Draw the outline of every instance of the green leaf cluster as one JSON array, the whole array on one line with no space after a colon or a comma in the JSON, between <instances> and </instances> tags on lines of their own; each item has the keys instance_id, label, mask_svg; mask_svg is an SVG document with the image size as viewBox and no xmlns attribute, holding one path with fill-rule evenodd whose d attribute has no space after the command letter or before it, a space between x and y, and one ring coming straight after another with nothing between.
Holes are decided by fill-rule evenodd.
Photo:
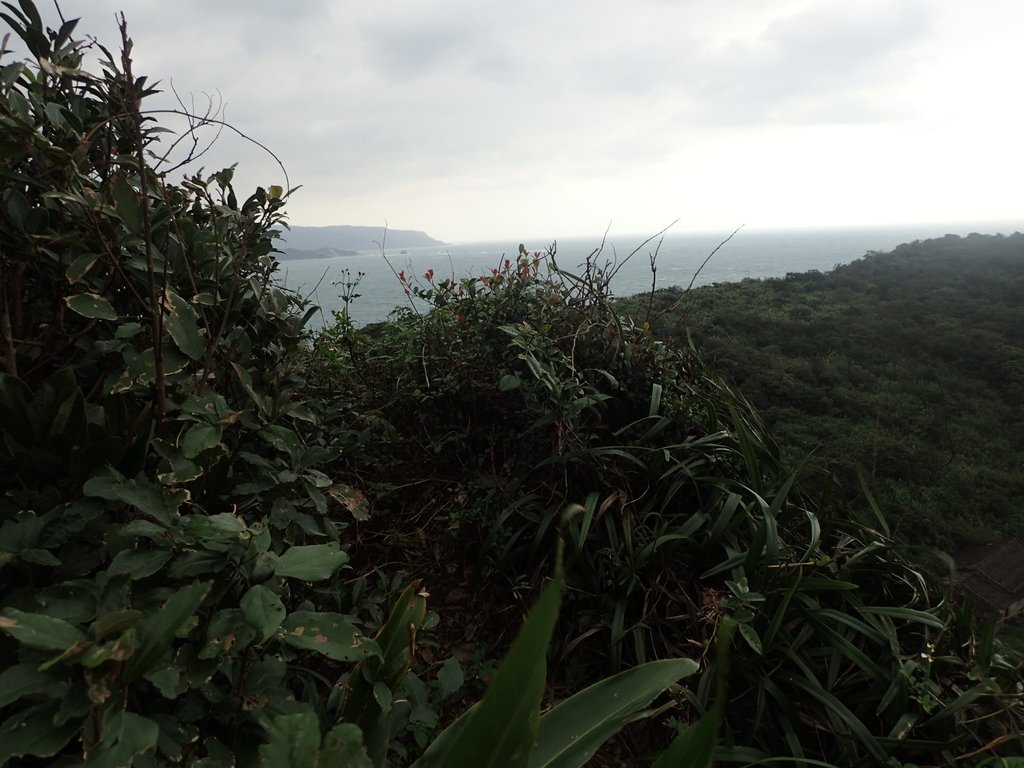
<instances>
[{"instance_id":1,"label":"green leaf cluster","mask_svg":"<svg viewBox=\"0 0 1024 768\"><path fill-rule=\"evenodd\" d=\"M93 765L230 764L252 760L278 717L324 716L326 693L318 681L330 676L327 688L366 659L391 659L372 638L374 630L319 596L344 593L347 519L334 497L351 491L320 470L330 453L315 413L301 396L306 303L275 284L274 240L283 221L283 192L258 191L238 204L230 170L169 184L157 148L159 130L140 108L154 89L131 74L127 37L120 58L100 46L102 74L86 72L74 20L48 30L31 2L5 5L4 19L36 59L4 64L0 100L0 538L0 650L0 746L0 764L75 755Z\"/></svg>"}]
</instances>

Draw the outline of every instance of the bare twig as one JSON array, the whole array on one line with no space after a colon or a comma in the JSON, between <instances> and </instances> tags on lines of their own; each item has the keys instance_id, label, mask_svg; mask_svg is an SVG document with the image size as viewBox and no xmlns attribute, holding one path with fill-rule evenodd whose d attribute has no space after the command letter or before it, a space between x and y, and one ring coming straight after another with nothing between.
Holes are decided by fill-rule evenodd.
<instances>
[{"instance_id":1,"label":"bare twig","mask_svg":"<svg viewBox=\"0 0 1024 768\"><path fill-rule=\"evenodd\" d=\"M657 265L657 258L664 240L661 236L654 251L649 254L651 274L652 274L651 291L650 289L648 308L645 319L645 322L649 324L653 307L654 295L656 291Z\"/></svg>"},{"instance_id":2,"label":"bare twig","mask_svg":"<svg viewBox=\"0 0 1024 768\"><path fill-rule=\"evenodd\" d=\"M282 161L269 147L224 120L211 117L202 117L203 124L217 125L227 129L266 152L277 164L283 174L285 182L285 193L281 199L287 198L290 194L298 189L291 187L288 173ZM186 110L170 109L161 109L157 110L148 110L139 114L147 116L159 114L172 114L189 118L197 117Z\"/></svg>"},{"instance_id":3,"label":"bare twig","mask_svg":"<svg viewBox=\"0 0 1024 768\"><path fill-rule=\"evenodd\" d=\"M707 256L693 275L690 282L687 287L687 292L691 289L696 279L713 256L737 234L745 225L740 225L727 237L716 246Z\"/></svg>"},{"instance_id":4,"label":"bare twig","mask_svg":"<svg viewBox=\"0 0 1024 768\"><path fill-rule=\"evenodd\" d=\"M381 255L387 265L401 285L401 278L391 262L387 257L385 248L388 225L386 220L383 235L380 242L374 241L380 250ZM413 301L412 296L407 293L406 297L410 304L413 310L417 315L421 314Z\"/></svg>"},{"instance_id":5,"label":"bare twig","mask_svg":"<svg viewBox=\"0 0 1024 768\"><path fill-rule=\"evenodd\" d=\"M617 273L634 255L640 251L651 242L657 238L660 238L680 220L676 219L660 231L650 236L639 245L620 262L609 276L609 280L613 279Z\"/></svg>"},{"instance_id":6,"label":"bare twig","mask_svg":"<svg viewBox=\"0 0 1024 768\"><path fill-rule=\"evenodd\" d=\"M199 149L200 142L198 133L198 129L213 124L211 120L225 117L223 98L217 92L217 106L214 105L214 98L209 94L204 94L207 99L206 111L201 115L196 111L194 96L191 109L187 108L171 80L171 90L181 108L182 114L188 122L188 128L172 142L164 154L156 158L153 169L158 169L167 159L179 144L187 138L191 138L192 146L187 153L185 158L162 173L170 173L197 160L207 153L215 144L223 132L224 124L217 124L217 130L212 139L208 141L205 147Z\"/></svg>"},{"instance_id":7,"label":"bare twig","mask_svg":"<svg viewBox=\"0 0 1024 768\"><path fill-rule=\"evenodd\" d=\"M163 334L163 295L158 301L157 294L148 193L148 169L145 162L145 147L139 98L136 93L131 61L132 40L128 37L126 17L121 12L119 21L122 43L121 61L124 72L126 106L133 123L136 157L138 165L140 199L147 270L150 310L153 338L154 368L158 424L162 423L166 413L166 387L162 346Z\"/></svg>"},{"instance_id":8,"label":"bare twig","mask_svg":"<svg viewBox=\"0 0 1024 768\"><path fill-rule=\"evenodd\" d=\"M15 282L12 275L8 275L8 266L1 251L0 253L0 343L2 343L2 354L0 354L0 367L7 373L13 376L18 375L14 337L14 331L11 319L11 306L20 301L20 292L16 293L14 289Z\"/></svg>"},{"instance_id":9,"label":"bare twig","mask_svg":"<svg viewBox=\"0 0 1024 768\"><path fill-rule=\"evenodd\" d=\"M690 282L687 287L673 303L666 308L660 311L652 320L656 320L668 313L674 311L682 301L684 297L692 288L696 279L713 256L737 234L745 225L741 225L735 229L732 233L717 245L708 255L701 264L692 277Z\"/></svg>"}]
</instances>

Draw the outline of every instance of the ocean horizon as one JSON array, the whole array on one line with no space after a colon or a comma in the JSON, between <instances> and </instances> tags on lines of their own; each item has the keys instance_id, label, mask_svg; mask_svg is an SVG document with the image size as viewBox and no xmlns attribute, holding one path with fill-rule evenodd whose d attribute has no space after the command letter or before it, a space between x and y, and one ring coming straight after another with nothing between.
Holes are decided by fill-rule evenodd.
<instances>
[{"instance_id":1,"label":"ocean horizon","mask_svg":"<svg viewBox=\"0 0 1024 768\"><path fill-rule=\"evenodd\" d=\"M359 251L356 255L321 259L282 259L277 282L304 295L322 309L309 321L313 330L333 322L333 312L342 310L342 285L363 273L348 310L356 326L387 320L396 307L410 305L394 272L402 270L419 277L432 268L435 280L488 274L506 258L516 258L521 241L530 252L543 251L555 243L558 267L571 272L591 255L600 262L619 265L610 287L616 297L626 297L658 289L777 277L814 270L827 271L872 253L889 251L902 243L954 234L1009 234L1024 229L1024 224L988 223L936 224L818 229L741 229L722 245L732 231L667 234L655 237L627 235L474 242L396 249ZM652 274L651 259L655 259L656 271Z\"/></svg>"}]
</instances>

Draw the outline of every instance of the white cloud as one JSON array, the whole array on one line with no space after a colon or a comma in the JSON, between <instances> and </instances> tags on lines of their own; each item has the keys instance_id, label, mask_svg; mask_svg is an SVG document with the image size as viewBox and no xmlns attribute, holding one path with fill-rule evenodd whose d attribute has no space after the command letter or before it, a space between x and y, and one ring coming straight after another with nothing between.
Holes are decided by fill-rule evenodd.
<instances>
[{"instance_id":1,"label":"white cloud","mask_svg":"<svg viewBox=\"0 0 1024 768\"><path fill-rule=\"evenodd\" d=\"M763 226L1012 217L1022 209L1024 195L1013 181L1024 171L1016 130L1024 117L1015 94L1024 54L1016 36L1024 21L1020 0L730 0L587 0L500 2L493 0L404 0L363 3L352 0L253 1L64 0L65 15L85 15L81 30L116 44L115 8L124 7L135 44L136 70L173 83L185 94L220 93L230 121L277 152L302 190L291 202L292 220L302 224L357 223L424 229L446 240L515 236L593 234L612 221L619 232L651 232L680 216L682 228L730 227L745 221ZM274 162L258 149L225 134L206 167L240 161L239 186L279 182Z\"/></svg>"}]
</instances>

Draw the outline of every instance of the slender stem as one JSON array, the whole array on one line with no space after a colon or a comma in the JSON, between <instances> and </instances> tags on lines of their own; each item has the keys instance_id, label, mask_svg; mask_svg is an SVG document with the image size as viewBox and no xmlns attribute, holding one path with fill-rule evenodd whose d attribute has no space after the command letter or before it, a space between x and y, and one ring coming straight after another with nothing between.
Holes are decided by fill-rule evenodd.
<instances>
[{"instance_id":1,"label":"slender stem","mask_svg":"<svg viewBox=\"0 0 1024 768\"><path fill-rule=\"evenodd\" d=\"M11 305L20 299L19 295L15 292L13 276L8 277L8 268L2 252L0 252L0 344L2 344L2 354L0 354L0 365L5 372L13 376L18 375L14 337L11 319Z\"/></svg>"},{"instance_id":2,"label":"slender stem","mask_svg":"<svg viewBox=\"0 0 1024 768\"><path fill-rule=\"evenodd\" d=\"M132 122L139 176L139 190L146 261L153 343L155 381L158 424L162 423L166 414L166 383L162 350L163 330L163 295L158 301L152 243L152 229L149 206L147 167L145 161L145 147L139 98L137 94L130 55L133 44L127 34L127 25L123 12L118 23L122 39L122 64L124 71L127 105Z\"/></svg>"}]
</instances>

